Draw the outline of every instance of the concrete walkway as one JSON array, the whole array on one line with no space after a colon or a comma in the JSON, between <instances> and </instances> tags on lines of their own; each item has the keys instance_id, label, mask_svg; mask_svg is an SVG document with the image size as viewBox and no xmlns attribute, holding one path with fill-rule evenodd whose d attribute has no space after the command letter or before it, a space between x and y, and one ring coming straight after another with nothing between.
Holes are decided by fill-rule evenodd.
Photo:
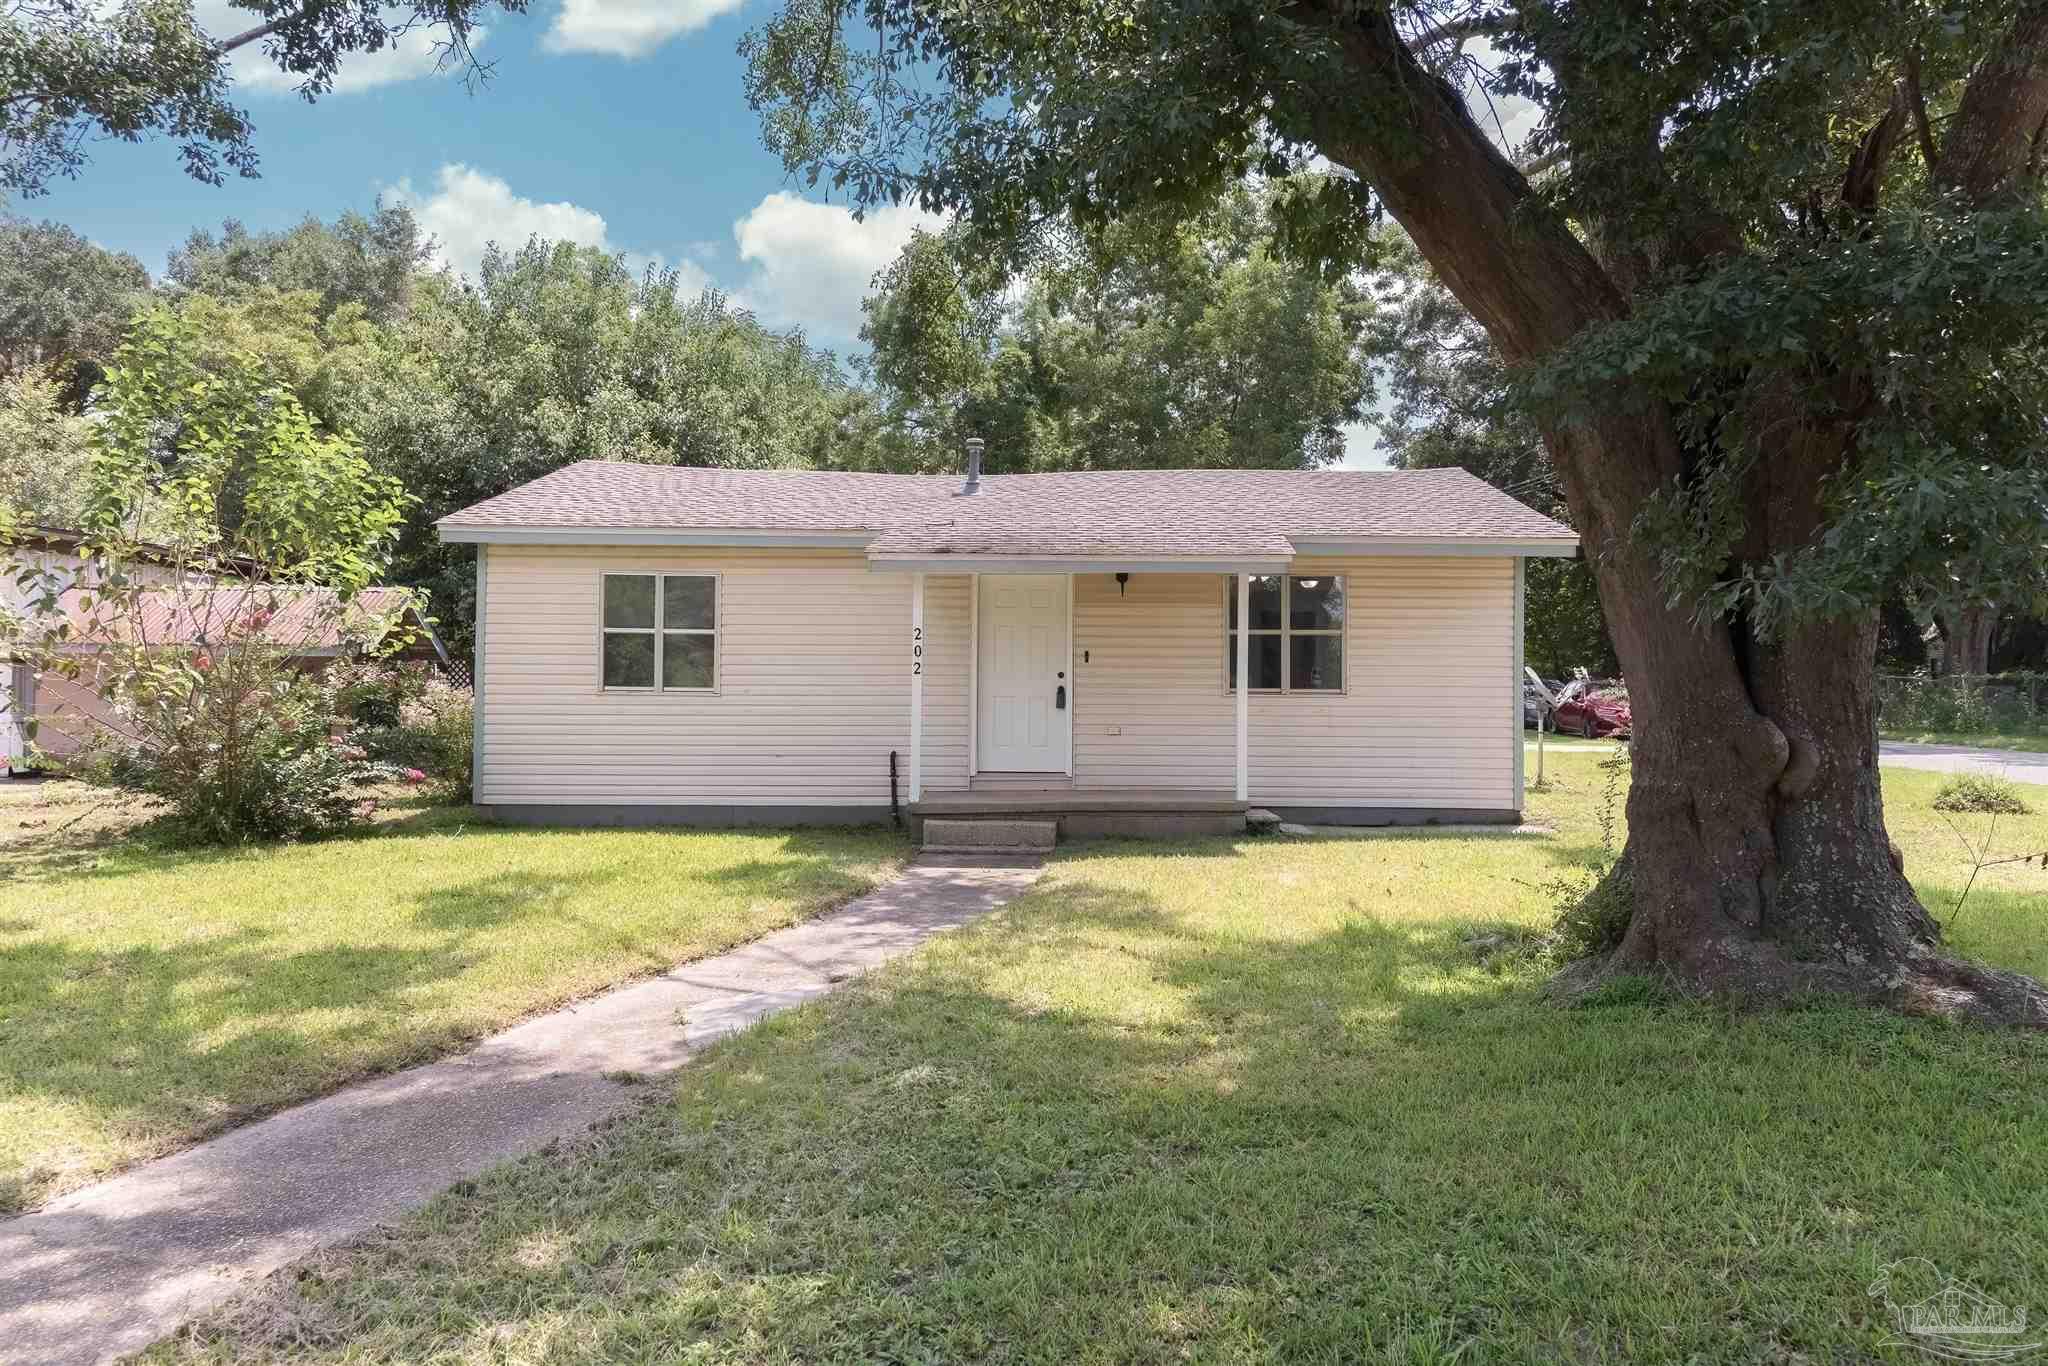
<instances>
[{"instance_id":1,"label":"concrete walkway","mask_svg":"<svg viewBox=\"0 0 2048 1366\"><path fill-rule=\"evenodd\" d=\"M839 910L511 1029L464 1055L349 1088L56 1201L41 1212L0 1223L0 1361L41 1366L100 1362L142 1348L286 1262L398 1216L459 1180L583 1130L646 1095L619 1077L676 1069L707 1043L807 999L1006 903L1039 876L1037 858L995 857L920 859L901 878Z\"/></svg>"}]
</instances>

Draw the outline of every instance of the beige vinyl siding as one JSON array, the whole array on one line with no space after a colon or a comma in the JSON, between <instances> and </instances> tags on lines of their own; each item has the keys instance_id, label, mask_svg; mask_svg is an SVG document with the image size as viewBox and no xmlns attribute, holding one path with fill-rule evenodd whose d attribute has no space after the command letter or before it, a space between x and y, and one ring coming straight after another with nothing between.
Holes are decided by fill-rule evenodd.
<instances>
[{"instance_id":1,"label":"beige vinyl siding","mask_svg":"<svg viewBox=\"0 0 2048 1366\"><path fill-rule=\"evenodd\" d=\"M490 803L689 804L886 804L888 752L899 750L908 782L910 575L870 571L860 551L498 547L490 548L482 800ZM1344 573L1348 590L1345 693L1251 698L1251 797L1266 804L1511 809L1519 698L1513 681L1514 561L1504 557L1301 559L1295 573ZM1076 787L1228 791L1234 783L1234 702L1225 689L1224 582L1220 575L1134 573L1122 595L1108 573L1074 577L1074 766ZM598 590L601 571L720 573L717 693L607 693L598 686ZM967 787L973 677L973 577L932 574L926 588L925 780L928 791Z\"/></svg>"},{"instance_id":2,"label":"beige vinyl siding","mask_svg":"<svg viewBox=\"0 0 2048 1366\"><path fill-rule=\"evenodd\" d=\"M925 614L927 641L924 699L924 786L930 791L965 790L969 781L969 732L971 708L972 597L974 580L971 575L931 575L927 576Z\"/></svg>"},{"instance_id":3,"label":"beige vinyl siding","mask_svg":"<svg viewBox=\"0 0 2048 1366\"><path fill-rule=\"evenodd\" d=\"M1514 761L1520 742L1519 687L1513 678L1514 560L1505 556L1297 559L1292 573L1340 573L1347 577L1346 694L1334 697L1254 695L1251 702L1250 779L1252 799L1280 805L1314 803L1493 809L1515 808Z\"/></svg>"},{"instance_id":4,"label":"beige vinyl siding","mask_svg":"<svg viewBox=\"0 0 2048 1366\"><path fill-rule=\"evenodd\" d=\"M910 577L870 571L859 551L500 547L488 551L482 802L494 803L887 805L889 751L908 762ZM601 571L719 573L717 691L713 692L607 692L599 686L599 587ZM938 746L947 755L963 748L964 736Z\"/></svg>"},{"instance_id":5,"label":"beige vinyl siding","mask_svg":"<svg viewBox=\"0 0 2048 1366\"><path fill-rule=\"evenodd\" d=\"M1516 805L1512 767L1519 734L1518 692L1513 683L1514 563L1509 557L1337 557L1296 560L1293 573L1339 573L1347 577L1346 690L1343 694L1253 695L1250 706L1251 799L1268 803L1508 809ZM1075 767L1077 787L1146 787L1227 790L1234 784L1234 703L1225 686L1224 581L1217 575L1134 574L1122 598L1110 575L1080 575L1075 580Z\"/></svg>"},{"instance_id":6,"label":"beige vinyl siding","mask_svg":"<svg viewBox=\"0 0 2048 1366\"><path fill-rule=\"evenodd\" d=\"M1111 574L1081 574L1074 577L1074 781L1079 788L1233 789L1235 778L1234 711L1224 690L1223 577L1211 574L1133 573L1121 596Z\"/></svg>"}]
</instances>

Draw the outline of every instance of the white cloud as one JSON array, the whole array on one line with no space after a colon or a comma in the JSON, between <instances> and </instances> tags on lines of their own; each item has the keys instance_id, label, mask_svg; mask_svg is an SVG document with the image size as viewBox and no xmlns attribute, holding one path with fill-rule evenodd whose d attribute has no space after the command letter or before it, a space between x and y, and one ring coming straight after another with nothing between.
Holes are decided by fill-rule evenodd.
<instances>
[{"instance_id":1,"label":"white cloud","mask_svg":"<svg viewBox=\"0 0 2048 1366\"><path fill-rule=\"evenodd\" d=\"M543 42L551 50L561 52L591 52L626 57L642 56L673 38L703 27L716 18L741 8L746 0L564 0Z\"/></svg>"},{"instance_id":2,"label":"white cloud","mask_svg":"<svg viewBox=\"0 0 2048 1366\"><path fill-rule=\"evenodd\" d=\"M410 205L424 229L437 239L440 263L451 266L460 274L474 278L490 242L515 251L532 235L610 249L605 219L595 211L567 202L543 203L517 195L505 180L462 164L450 164L440 167L432 194L421 195L407 179L384 191L388 199Z\"/></svg>"},{"instance_id":3,"label":"white cloud","mask_svg":"<svg viewBox=\"0 0 2048 1366\"><path fill-rule=\"evenodd\" d=\"M809 334L824 340L849 340L858 334L862 318L860 306L874 274L892 261L917 228L937 230L945 220L907 206L890 206L870 212L863 221L856 221L848 208L805 200L779 191L766 197L733 226L740 259L752 268L739 290L740 299L771 325L802 325Z\"/></svg>"},{"instance_id":4,"label":"white cloud","mask_svg":"<svg viewBox=\"0 0 2048 1366\"><path fill-rule=\"evenodd\" d=\"M332 94L348 94L435 75L440 69L436 47L437 31L417 27L380 51L352 54L344 58L333 82ZM238 89L282 94L296 90L302 78L280 69L263 51L260 40L238 49L228 58ZM234 7L225 0L198 0L193 9L197 27L217 40L230 37L263 22L259 13ZM488 32L480 27L469 34L472 47L481 46Z\"/></svg>"},{"instance_id":5,"label":"white cloud","mask_svg":"<svg viewBox=\"0 0 2048 1366\"><path fill-rule=\"evenodd\" d=\"M534 235L553 241L569 241L623 254L628 267L638 274L651 266L676 270L679 294L688 299L708 287L723 287L735 305L752 310L770 327L800 326L818 344L843 348L854 343L862 321L861 304L874 274L893 261L916 228L937 229L945 220L905 207L885 207L856 222L848 208L809 201L785 192L769 194L732 225L738 261L720 263L716 244L691 243L680 257L614 242L603 214L570 201L544 202L518 193L506 179L463 163L441 165L430 187L420 188L408 179L382 189L387 199L408 205L437 242L438 262L473 280L490 243L515 251Z\"/></svg>"},{"instance_id":6,"label":"white cloud","mask_svg":"<svg viewBox=\"0 0 2048 1366\"><path fill-rule=\"evenodd\" d=\"M655 251L623 250L611 241L606 221L600 213L568 201L541 202L517 194L505 179L457 162L440 167L431 193L422 194L409 179L383 189L386 199L410 206L424 229L437 240L437 261L474 280L488 246L494 242L509 251L519 249L534 235L550 241L568 241L621 254L627 267L637 276L651 267L676 269L678 295L690 299L716 282L697 261L686 256L673 262Z\"/></svg>"}]
</instances>

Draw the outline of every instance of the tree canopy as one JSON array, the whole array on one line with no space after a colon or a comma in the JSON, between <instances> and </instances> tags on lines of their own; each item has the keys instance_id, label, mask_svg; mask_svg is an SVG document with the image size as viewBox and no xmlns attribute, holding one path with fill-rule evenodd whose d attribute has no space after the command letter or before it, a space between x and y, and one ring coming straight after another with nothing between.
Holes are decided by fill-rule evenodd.
<instances>
[{"instance_id":1,"label":"tree canopy","mask_svg":"<svg viewBox=\"0 0 2048 1366\"><path fill-rule=\"evenodd\" d=\"M1355 352L1367 301L1350 278L1331 280L1274 256L1272 206L1288 189L1238 185L1208 213L1163 231L1141 223L1113 224L1095 232L1040 233L1041 249L1020 281L986 268L970 231L918 235L876 282L862 335L891 415L912 432L933 436L947 459L970 432L989 439L992 468L1000 470L1172 466L1314 467L1343 457L1343 425L1359 418L1368 375Z\"/></svg>"},{"instance_id":2,"label":"tree canopy","mask_svg":"<svg viewBox=\"0 0 2048 1366\"><path fill-rule=\"evenodd\" d=\"M130 315L145 299L152 285L146 268L132 256L104 250L62 224L0 216L0 373L15 373L29 368L47 370L70 389L74 402L81 402L119 342Z\"/></svg>"},{"instance_id":3,"label":"tree canopy","mask_svg":"<svg viewBox=\"0 0 2048 1366\"><path fill-rule=\"evenodd\" d=\"M185 170L199 180L220 185L230 173L253 177L259 165L252 123L231 98L230 54L252 44L297 81L300 94L311 101L328 92L341 62L351 54L380 51L414 29L432 31L444 65L465 69L473 79L488 73L469 48L475 12L487 7L467 0L418 0L394 5L378 0L233 0L249 21L237 31L210 35L196 25L190 0L17 0L0 9L0 193L31 197L46 193L54 180L79 174L95 141L163 136L175 139ZM523 11L527 0L495 0L507 11Z\"/></svg>"},{"instance_id":4,"label":"tree canopy","mask_svg":"<svg viewBox=\"0 0 2048 1366\"><path fill-rule=\"evenodd\" d=\"M407 315L386 328L347 308L319 327L319 368L307 376L308 403L337 429L356 433L380 468L399 475L420 503L400 542L394 571L400 582L428 589L456 641L467 640L473 590L472 551L438 544L432 520L576 460L603 459L741 467L816 465L833 462L847 430L858 434L869 399L851 385L835 360L796 334L772 332L714 292L684 297L672 271L632 272L620 258L594 248L535 240L511 250L490 249L473 284L442 275L418 276Z\"/></svg>"},{"instance_id":5,"label":"tree canopy","mask_svg":"<svg viewBox=\"0 0 2048 1366\"><path fill-rule=\"evenodd\" d=\"M435 246L407 205L378 203L370 215L347 210L330 224L310 215L288 231L252 232L233 219L224 222L219 234L196 228L169 258L165 283L177 291L225 296L242 289L268 287L282 291L315 291L323 318L347 303L357 304L370 320L387 324L402 314L409 302L416 276L430 267Z\"/></svg>"}]
</instances>

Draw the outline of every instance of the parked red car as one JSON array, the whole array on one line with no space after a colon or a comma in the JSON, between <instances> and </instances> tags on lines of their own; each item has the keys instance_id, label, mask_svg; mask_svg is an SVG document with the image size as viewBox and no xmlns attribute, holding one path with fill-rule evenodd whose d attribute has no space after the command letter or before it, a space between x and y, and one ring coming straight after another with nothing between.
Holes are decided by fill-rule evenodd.
<instances>
[{"instance_id":1,"label":"parked red car","mask_svg":"<svg viewBox=\"0 0 2048 1366\"><path fill-rule=\"evenodd\" d=\"M1631 714L1627 692L1621 685L1574 679L1563 691L1553 712L1553 727L1559 734L1575 734L1590 738L1615 736L1626 737L1631 734Z\"/></svg>"}]
</instances>

